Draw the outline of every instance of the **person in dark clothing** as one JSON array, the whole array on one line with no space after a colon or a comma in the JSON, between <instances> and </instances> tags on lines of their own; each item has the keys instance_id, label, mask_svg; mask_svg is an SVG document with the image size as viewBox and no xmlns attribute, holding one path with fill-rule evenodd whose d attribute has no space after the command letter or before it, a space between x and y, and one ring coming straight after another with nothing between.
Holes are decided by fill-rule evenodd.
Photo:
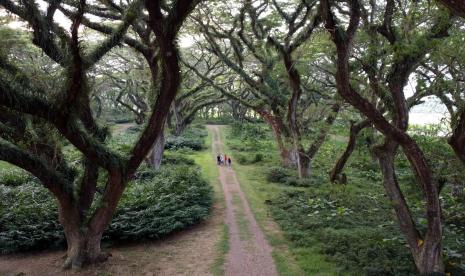
<instances>
[{"instance_id":1,"label":"person in dark clothing","mask_svg":"<svg viewBox=\"0 0 465 276\"><path fill-rule=\"evenodd\" d=\"M230 157L228 157L227 163L230 168L231 166L232 161Z\"/></svg>"},{"instance_id":2,"label":"person in dark clothing","mask_svg":"<svg viewBox=\"0 0 465 276\"><path fill-rule=\"evenodd\" d=\"M217 158L217 165L221 165L221 157L218 153Z\"/></svg>"}]
</instances>

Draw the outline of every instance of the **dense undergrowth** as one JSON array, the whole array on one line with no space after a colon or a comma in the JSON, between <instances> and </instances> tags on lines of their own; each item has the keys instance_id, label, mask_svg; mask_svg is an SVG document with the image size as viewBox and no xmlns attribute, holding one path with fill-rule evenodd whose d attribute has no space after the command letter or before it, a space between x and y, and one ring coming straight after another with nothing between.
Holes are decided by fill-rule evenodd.
<instances>
[{"instance_id":1,"label":"dense undergrowth","mask_svg":"<svg viewBox=\"0 0 465 276\"><path fill-rule=\"evenodd\" d=\"M176 136L169 133L165 138L165 149L170 150L186 149L190 149L195 151L199 151L205 148L205 138L208 134L207 130L203 126L199 125L193 125L185 130L182 135ZM121 135L119 135L118 139L114 139L114 142L123 146L128 146L131 144L127 141L132 141L136 139L140 132L143 126L138 125L134 125L127 129L127 131Z\"/></svg>"},{"instance_id":2,"label":"dense undergrowth","mask_svg":"<svg viewBox=\"0 0 465 276\"><path fill-rule=\"evenodd\" d=\"M273 146L270 131L263 125L242 125L232 125L227 137L229 148L233 150L233 156L244 165L253 166L258 173L262 173L269 184L277 187L276 191L266 202L272 215L282 228L285 235L291 242L293 248L315 248L337 267L338 273L352 275L414 275L416 271L409 250L399 229L394 212L384 193L378 165L370 155L366 143L366 134L362 134L357 148L350 160L345 171L348 178L348 185L331 184L328 179L328 173L339 155L343 151L345 144L343 139L332 138L325 143L312 163L312 178L302 181L296 180L296 170L281 167ZM462 196L457 198L452 195L454 184L463 183L464 178L452 152L445 141L418 131L415 135L433 166L438 183L444 184L441 194L444 224L444 253L447 270L453 275L465 275L465 200ZM426 221L423 216L423 203L419 189L404 157L399 154L396 166L399 180L406 193L407 199L415 216L417 226L426 227ZM252 160L257 155L268 156L257 162L241 162L241 156L246 156ZM334 130L341 138L340 130ZM307 256L298 256L300 260Z\"/></svg>"},{"instance_id":3,"label":"dense undergrowth","mask_svg":"<svg viewBox=\"0 0 465 276\"><path fill-rule=\"evenodd\" d=\"M165 152L165 156L162 167L158 172L144 165L136 173L135 179L131 181L122 198L110 225L104 233L103 241L108 242L120 240L139 240L159 237L194 224L207 217L212 203L212 189L208 182L202 178L200 169L188 156L189 150L170 150ZM36 249L60 248L66 245L62 227L58 221L57 203L47 190L42 187L35 178L15 167L7 166L0 169L0 228L0 253L8 253ZM130 130L113 138L112 146L127 149L137 132ZM67 158L75 158L79 163L79 155L70 149ZM205 129L189 130L188 134L195 132L196 138L202 133L206 133ZM103 183L99 183L98 189L104 189Z\"/></svg>"}]
</instances>

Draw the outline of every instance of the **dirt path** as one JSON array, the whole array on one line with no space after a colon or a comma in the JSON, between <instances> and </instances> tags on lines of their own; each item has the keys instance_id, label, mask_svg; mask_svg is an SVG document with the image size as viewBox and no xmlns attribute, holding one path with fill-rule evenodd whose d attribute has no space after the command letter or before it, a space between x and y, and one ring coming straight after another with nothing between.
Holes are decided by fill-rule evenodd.
<instances>
[{"instance_id":1,"label":"dirt path","mask_svg":"<svg viewBox=\"0 0 465 276\"><path fill-rule=\"evenodd\" d=\"M128 129L130 127L136 125L133 123L123 123L121 124L116 124L113 128L113 132L114 134L118 134L122 133Z\"/></svg>"},{"instance_id":2,"label":"dirt path","mask_svg":"<svg viewBox=\"0 0 465 276\"><path fill-rule=\"evenodd\" d=\"M219 169L220 181L222 185L226 204L226 214L225 221L229 230L229 251L226 257L225 272L225 276L237 276L244 275L253 276L263 275L270 276L277 275L275 264L271 254L272 249L258 225L238 181L235 173L233 169L228 167L220 166ZM220 126L207 126L212 130L213 136L213 152L218 153L223 152L223 146L221 141L220 130Z\"/></svg>"},{"instance_id":3,"label":"dirt path","mask_svg":"<svg viewBox=\"0 0 465 276\"><path fill-rule=\"evenodd\" d=\"M156 241L141 242L116 246L107 249L113 256L105 263L85 268L81 272L64 271L60 268L63 261L64 251L56 251L19 254L0 257L0 276L36 275L41 276L86 276L107 275L122 276L189 275L201 276L212 275L211 268L218 254L216 245L221 236L223 227L223 211L219 206L215 206L211 218L205 222Z\"/></svg>"}]
</instances>

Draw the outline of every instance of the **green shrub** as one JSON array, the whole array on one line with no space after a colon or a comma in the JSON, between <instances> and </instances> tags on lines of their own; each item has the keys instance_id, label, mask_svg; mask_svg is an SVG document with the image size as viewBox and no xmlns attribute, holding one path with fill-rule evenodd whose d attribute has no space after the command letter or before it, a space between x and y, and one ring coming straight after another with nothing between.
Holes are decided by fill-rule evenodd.
<instances>
[{"instance_id":1,"label":"green shrub","mask_svg":"<svg viewBox=\"0 0 465 276\"><path fill-rule=\"evenodd\" d=\"M276 166L274 167L270 167L266 172L266 178L268 182L281 183L285 183L286 181L291 175L289 172L289 171L282 167Z\"/></svg>"},{"instance_id":2,"label":"green shrub","mask_svg":"<svg viewBox=\"0 0 465 276\"><path fill-rule=\"evenodd\" d=\"M231 134L233 137L245 139L251 139L255 140L260 139L266 139L268 135L268 131L269 129L266 125L262 124L250 123L234 122L231 126Z\"/></svg>"},{"instance_id":3,"label":"green shrub","mask_svg":"<svg viewBox=\"0 0 465 276\"><path fill-rule=\"evenodd\" d=\"M197 126L192 126L186 129L182 135L182 136L186 137L195 138L203 138L207 136L208 136L208 132L205 127L206 126L202 126L196 125Z\"/></svg>"},{"instance_id":4,"label":"green shrub","mask_svg":"<svg viewBox=\"0 0 465 276\"><path fill-rule=\"evenodd\" d=\"M150 168L142 169L144 176L130 183L123 196L111 223L104 234L103 240L135 240L158 237L193 224L205 218L208 214L212 201L212 193L211 186L201 177L198 167L174 166L168 166L159 171L150 173ZM0 247L0 253L6 253L36 249L63 247L65 242L62 226L58 222L58 215L56 202L46 189L34 182L28 182L16 187L0 186Z\"/></svg>"},{"instance_id":5,"label":"green shrub","mask_svg":"<svg viewBox=\"0 0 465 276\"><path fill-rule=\"evenodd\" d=\"M34 182L26 182L19 186L11 187L0 185L0 223L0 253L6 253L24 250L46 248L55 248L63 245L64 241L63 233L63 229L58 222L58 215L56 202L46 189L39 184Z\"/></svg>"},{"instance_id":6,"label":"green shrub","mask_svg":"<svg viewBox=\"0 0 465 276\"><path fill-rule=\"evenodd\" d=\"M284 177L284 184L289 186L302 187L308 187L314 185L315 181L313 179L307 178L300 179L294 176Z\"/></svg>"},{"instance_id":7,"label":"green shrub","mask_svg":"<svg viewBox=\"0 0 465 276\"><path fill-rule=\"evenodd\" d=\"M242 165L248 165L258 163L263 161L264 159L264 157L262 153L255 153L251 156L253 157L251 159L248 154L242 153L235 153L234 155L236 159L237 162Z\"/></svg>"},{"instance_id":8,"label":"green shrub","mask_svg":"<svg viewBox=\"0 0 465 276\"><path fill-rule=\"evenodd\" d=\"M313 188L308 192L292 192L284 193L270 202L272 214L284 230L285 234L296 246L305 247L310 247L318 243L322 253L339 266L337 268L352 275L405 275L414 274L415 268L409 251L406 247L404 240L397 227L387 214L390 209L388 204L380 205L376 196L372 195L359 195L355 197L346 193L336 196L332 193Z\"/></svg>"},{"instance_id":9,"label":"green shrub","mask_svg":"<svg viewBox=\"0 0 465 276\"><path fill-rule=\"evenodd\" d=\"M11 186L19 186L29 181L33 181L34 177L30 174L23 170L15 167L14 167L6 169L0 170L0 185Z\"/></svg>"},{"instance_id":10,"label":"green shrub","mask_svg":"<svg viewBox=\"0 0 465 276\"><path fill-rule=\"evenodd\" d=\"M343 268L349 270L358 267L362 269L366 275L407 275L415 273L415 268L409 251L406 247L401 237L386 238L386 235L382 229L364 228L359 228L348 230L338 230L327 228L320 232L323 250L323 252L336 261Z\"/></svg>"},{"instance_id":11,"label":"green shrub","mask_svg":"<svg viewBox=\"0 0 465 276\"><path fill-rule=\"evenodd\" d=\"M257 163L263 161L264 157L263 154L259 153L255 153L257 154L254 154L254 159L253 157L252 163Z\"/></svg>"},{"instance_id":12,"label":"green shrub","mask_svg":"<svg viewBox=\"0 0 465 276\"><path fill-rule=\"evenodd\" d=\"M163 157L162 161L162 165L189 165L191 166L195 164L194 160L185 156L185 155L176 151L165 151Z\"/></svg>"},{"instance_id":13,"label":"green shrub","mask_svg":"<svg viewBox=\"0 0 465 276\"><path fill-rule=\"evenodd\" d=\"M211 188L206 181L202 179L197 168L191 168L183 166L168 170L162 170L158 176L151 181L146 181L142 183L134 183L129 186L120 203L113 219L107 230L104 234L106 239L115 240L135 240L149 238L157 238L161 236L186 227L195 223L207 217L212 203L212 192Z\"/></svg>"},{"instance_id":14,"label":"green shrub","mask_svg":"<svg viewBox=\"0 0 465 276\"><path fill-rule=\"evenodd\" d=\"M165 147L165 149L171 150L183 148L189 148L193 150L198 151L202 150L204 147L204 139L200 137L196 138L180 136L168 136L166 140Z\"/></svg>"},{"instance_id":15,"label":"green shrub","mask_svg":"<svg viewBox=\"0 0 465 276\"><path fill-rule=\"evenodd\" d=\"M236 152L235 157L236 159L239 164L245 165L249 164L249 161L246 155L245 154L237 153Z\"/></svg>"}]
</instances>

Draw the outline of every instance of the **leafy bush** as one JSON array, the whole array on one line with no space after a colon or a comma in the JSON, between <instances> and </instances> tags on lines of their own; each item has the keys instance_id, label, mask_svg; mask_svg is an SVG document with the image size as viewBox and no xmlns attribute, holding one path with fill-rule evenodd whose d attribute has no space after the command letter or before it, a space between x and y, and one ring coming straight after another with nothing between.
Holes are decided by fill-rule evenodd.
<instances>
[{"instance_id":1,"label":"leafy bush","mask_svg":"<svg viewBox=\"0 0 465 276\"><path fill-rule=\"evenodd\" d=\"M15 167L11 167L13 168L4 169L0 171L0 185L11 186L19 186L29 181L35 180L34 179L34 177L30 174L23 170Z\"/></svg>"},{"instance_id":2,"label":"leafy bush","mask_svg":"<svg viewBox=\"0 0 465 276\"><path fill-rule=\"evenodd\" d=\"M42 188L39 183L31 182L27 182L22 185L14 187L9 187L0 185L0 216L0 253L7 253L21 250L58 247L64 243L63 231L61 226L58 222L58 215L56 202L46 189Z\"/></svg>"},{"instance_id":3,"label":"leafy bush","mask_svg":"<svg viewBox=\"0 0 465 276\"><path fill-rule=\"evenodd\" d=\"M204 140L199 138L186 137L182 136L168 136L166 140L165 147L165 149L171 150L175 149L184 148L189 148L193 150L198 151L202 150L204 146Z\"/></svg>"},{"instance_id":4,"label":"leafy bush","mask_svg":"<svg viewBox=\"0 0 465 276\"><path fill-rule=\"evenodd\" d=\"M129 186L122 199L119 205L114 218L105 233L105 239L116 240L135 240L149 238L157 238L161 236L193 224L207 217L212 201L212 192L211 188L206 181L202 179L197 169L183 166L167 170L161 170L157 177L150 181L145 181L141 183L134 183Z\"/></svg>"},{"instance_id":5,"label":"leafy bush","mask_svg":"<svg viewBox=\"0 0 465 276\"><path fill-rule=\"evenodd\" d=\"M322 241L323 252L339 263L339 266L345 270L349 270L358 267L362 269L366 275L407 275L415 273L415 269L412 265L410 254L401 237L386 238L385 232L381 229L363 227L347 230L343 229L337 230L329 228L324 229L320 232Z\"/></svg>"},{"instance_id":6,"label":"leafy bush","mask_svg":"<svg viewBox=\"0 0 465 276\"><path fill-rule=\"evenodd\" d=\"M191 166L195 164L194 160L191 159L187 157L183 154L176 151L165 151L163 156L162 163L164 165L187 165Z\"/></svg>"},{"instance_id":7,"label":"leafy bush","mask_svg":"<svg viewBox=\"0 0 465 276\"><path fill-rule=\"evenodd\" d=\"M339 269L353 275L405 275L414 274L415 268L410 253L405 246L404 240L390 216L386 216L390 207L388 204L379 204L378 196L369 194L355 196L343 192L337 196L329 192L314 188L305 193L299 192L290 192L282 194L270 202L272 214L284 230L286 236L297 246L310 247L318 243L322 252L332 261L338 264Z\"/></svg>"},{"instance_id":8,"label":"leafy bush","mask_svg":"<svg viewBox=\"0 0 465 276\"><path fill-rule=\"evenodd\" d=\"M257 163L263 161L264 157L263 154L259 153L255 153L254 156L254 160L253 158L252 163Z\"/></svg>"},{"instance_id":9,"label":"leafy bush","mask_svg":"<svg viewBox=\"0 0 465 276\"><path fill-rule=\"evenodd\" d=\"M197 167L175 166L168 166L159 171L150 173L132 182L126 190L124 194L114 217L104 235L104 240L133 240L158 237L193 224L207 216L212 202L212 193L211 188L206 181L202 179ZM45 188L34 182L28 182L16 187L0 186L0 246L0 252L5 253L35 249L61 247L65 245L65 240L62 227L58 221L57 203ZM147 173L151 169L145 168L143 172Z\"/></svg>"},{"instance_id":10,"label":"leafy bush","mask_svg":"<svg viewBox=\"0 0 465 276\"><path fill-rule=\"evenodd\" d=\"M308 187L314 185L315 185L315 181L313 177L312 178L308 178L300 179L294 176L289 176L291 177L286 177L284 183L285 185L299 187Z\"/></svg>"},{"instance_id":11,"label":"leafy bush","mask_svg":"<svg viewBox=\"0 0 465 276\"><path fill-rule=\"evenodd\" d=\"M266 139L268 136L268 128L266 125L262 124L243 123L239 122L234 122L231 126L231 135L236 138L249 139L254 139L252 140L261 139Z\"/></svg>"},{"instance_id":12,"label":"leafy bush","mask_svg":"<svg viewBox=\"0 0 465 276\"><path fill-rule=\"evenodd\" d=\"M203 150L205 142L205 137L208 136L208 133L204 126L191 126L185 130L182 135L178 136L170 135L166 138L165 149L174 149L189 148L195 151Z\"/></svg>"},{"instance_id":13,"label":"leafy bush","mask_svg":"<svg viewBox=\"0 0 465 276\"><path fill-rule=\"evenodd\" d=\"M205 127L204 125L194 125L196 126L192 126L186 129L182 135L182 136L186 137L195 138L203 138L208 136L208 132Z\"/></svg>"},{"instance_id":14,"label":"leafy bush","mask_svg":"<svg viewBox=\"0 0 465 276\"><path fill-rule=\"evenodd\" d=\"M289 172L289 171L282 167L276 166L274 167L270 167L266 172L266 178L268 182L280 183L284 183L291 175Z\"/></svg>"},{"instance_id":15,"label":"leafy bush","mask_svg":"<svg viewBox=\"0 0 465 276\"><path fill-rule=\"evenodd\" d=\"M196 120L200 123L202 123L208 125L227 125L233 122L233 118L231 117L226 117L223 116L219 117L212 117L207 119L203 119L199 118Z\"/></svg>"},{"instance_id":16,"label":"leafy bush","mask_svg":"<svg viewBox=\"0 0 465 276\"><path fill-rule=\"evenodd\" d=\"M263 161L264 159L264 158L263 154L259 153L254 153L249 155L253 158L250 158L248 154L242 153L235 153L234 155L237 160L238 163L244 165L246 165L258 163Z\"/></svg>"}]
</instances>

